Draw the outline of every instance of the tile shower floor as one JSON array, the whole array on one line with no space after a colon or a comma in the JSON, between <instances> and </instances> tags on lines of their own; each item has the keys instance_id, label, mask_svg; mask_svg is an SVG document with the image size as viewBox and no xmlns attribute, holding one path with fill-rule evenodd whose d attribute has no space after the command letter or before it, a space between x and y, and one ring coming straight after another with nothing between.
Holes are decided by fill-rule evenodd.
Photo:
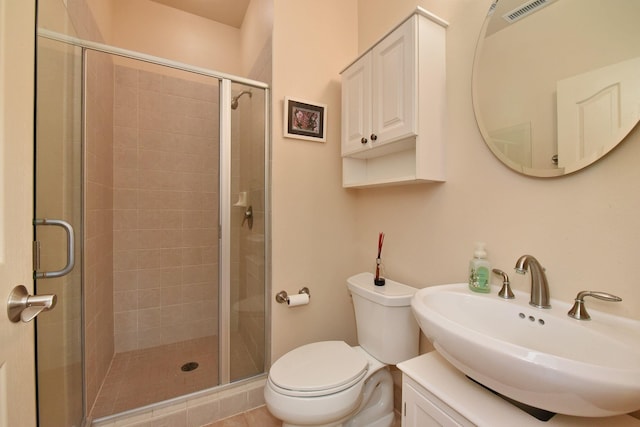
<instances>
[{"instance_id":1,"label":"tile shower floor","mask_svg":"<svg viewBox=\"0 0 640 427\"><path fill-rule=\"evenodd\" d=\"M111 366L96 400L91 416L95 419L140 407L218 385L218 336L211 336L167 345L115 354ZM231 356L233 364L231 378L244 378L259 372L246 351L239 351L236 344ZM182 366L191 362L199 363L197 369L183 372ZM232 336L232 342L241 341L236 339Z\"/></svg>"}]
</instances>

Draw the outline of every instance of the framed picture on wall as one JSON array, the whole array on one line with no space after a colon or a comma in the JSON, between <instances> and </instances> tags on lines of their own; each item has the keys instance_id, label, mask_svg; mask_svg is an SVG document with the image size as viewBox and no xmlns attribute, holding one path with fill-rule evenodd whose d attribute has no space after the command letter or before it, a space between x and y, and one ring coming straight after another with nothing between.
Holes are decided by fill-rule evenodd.
<instances>
[{"instance_id":1,"label":"framed picture on wall","mask_svg":"<svg viewBox=\"0 0 640 427\"><path fill-rule=\"evenodd\" d=\"M323 104L313 103L289 97L285 97L284 104L284 137L294 138L319 142L326 142L327 106Z\"/></svg>"}]
</instances>

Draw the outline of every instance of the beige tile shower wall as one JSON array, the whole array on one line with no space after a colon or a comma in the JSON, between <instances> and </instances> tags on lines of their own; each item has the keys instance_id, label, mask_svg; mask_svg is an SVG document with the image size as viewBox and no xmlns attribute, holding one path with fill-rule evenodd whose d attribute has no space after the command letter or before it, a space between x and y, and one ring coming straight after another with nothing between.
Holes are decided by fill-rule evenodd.
<instances>
[{"instance_id":1,"label":"beige tile shower wall","mask_svg":"<svg viewBox=\"0 0 640 427\"><path fill-rule=\"evenodd\" d=\"M218 83L204 84L117 65L115 74L114 143L114 288L115 344L117 353L217 334L218 296L217 292L218 264L218 140Z\"/></svg>"},{"instance_id":2,"label":"beige tile shower wall","mask_svg":"<svg viewBox=\"0 0 640 427\"><path fill-rule=\"evenodd\" d=\"M84 260L85 348L85 367L87 406L91 408L98 391L107 372L114 352L113 320L113 156L113 63L108 55L89 51L87 58L86 85L86 128L85 177L86 181L85 202L85 256Z\"/></svg>"}]
</instances>

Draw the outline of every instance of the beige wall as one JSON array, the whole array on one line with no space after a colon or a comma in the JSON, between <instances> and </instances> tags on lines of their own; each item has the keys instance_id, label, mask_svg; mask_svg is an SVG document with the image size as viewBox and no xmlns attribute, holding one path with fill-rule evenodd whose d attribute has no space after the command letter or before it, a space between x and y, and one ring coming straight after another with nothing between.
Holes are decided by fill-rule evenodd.
<instances>
[{"instance_id":1,"label":"beige wall","mask_svg":"<svg viewBox=\"0 0 640 427\"><path fill-rule=\"evenodd\" d=\"M343 339L355 345L355 326L352 307L346 288L345 278L363 268L355 264L356 250L356 193L343 190L341 186L340 133L340 102L341 94L339 73L357 54L357 13L355 1L329 0L320 2L308 0L275 0L274 7L273 54L272 145L273 182L272 251L272 360L276 359L285 352L298 345L324 339ZM321 143L283 138L283 99L285 95L328 104L327 143ZM282 289L294 294L303 286L310 287L311 301L309 305L293 308L273 302L275 294Z\"/></svg>"},{"instance_id":2,"label":"beige wall","mask_svg":"<svg viewBox=\"0 0 640 427\"><path fill-rule=\"evenodd\" d=\"M273 183L273 295L281 289L292 292L304 283L312 289L311 305L291 310L274 303L272 318L273 360L293 347L318 339L346 339L353 342L355 336L351 305L345 289L346 276L372 268L377 232L386 232L384 258L387 276L416 287L465 281L474 241L485 240L492 265L509 272L514 288L529 291L529 276L516 275L512 269L518 256L530 252L546 266L552 297L570 302L581 289L603 290L620 295L624 300L620 305L590 300L590 307L640 319L640 292L633 282L635 261L640 249L640 226L636 220L640 205L636 187L640 174L634 160L640 157L639 130L599 163L573 175L553 180L534 179L516 174L501 164L485 145L476 126L471 99L471 71L477 37L491 1L487 0L395 0L359 0L357 12L353 2L335 1L318 4L312 1L276 0L274 16ZM447 32L447 91L448 95L447 178L446 183L346 191L340 188L339 133L340 88L337 73L413 10L417 4L450 22ZM282 99L285 95L298 96L329 104L329 134L326 144L315 144L282 138ZM295 49L291 40L302 36L310 49Z\"/></svg>"},{"instance_id":3,"label":"beige wall","mask_svg":"<svg viewBox=\"0 0 640 427\"><path fill-rule=\"evenodd\" d=\"M239 29L183 12L149 0L114 1L113 16L110 26L111 37L108 44L201 67L237 75L241 75L240 34ZM93 0L103 2L112 0Z\"/></svg>"},{"instance_id":4,"label":"beige wall","mask_svg":"<svg viewBox=\"0 0 640 427\"><path fill-rule=\"evenodd\" d=\"M256 62L262 57L265 50L271 53L271 36L273 28L273 0L253 0L249 3L241 29L241 47L240 51L241 59L241 75L245 76L266 82L270 82L270 71L269 74L269 79L261 79L259 75L252 75ZM270 68L271 62L269 57L268 63Z\"/></svg>"},{"instance_id":5,"label":"beige wall","mask_svg":"<svg viewBox=\"0 0 640 427\"><path fill-rule=\"evenodd\" d=\"M66 34L73 36L77 36L68 12L62 1L58 0L38 0L38 27Z\"/></svg>"}]
</instances>

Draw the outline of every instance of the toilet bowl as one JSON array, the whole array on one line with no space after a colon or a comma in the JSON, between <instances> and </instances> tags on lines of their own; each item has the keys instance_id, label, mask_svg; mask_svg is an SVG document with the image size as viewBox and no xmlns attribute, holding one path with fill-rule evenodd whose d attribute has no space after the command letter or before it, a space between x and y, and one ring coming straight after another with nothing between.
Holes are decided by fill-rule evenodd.
<instances>
[{"instance_id":1,"label":"toilet bowl","mask_svg":"<svg viewBox=\"0 0 640 427\"><path fill-rule=\"evenodd\" d=\"M301 346L282 356L271 367L264 392L266 406L272 414L283 421L283 427L313 426L318 427L357 426L380 427L391 427L394 418L393 399L393 382L388 366L415 357L418 353L419 330L410 309L410 301L416 289L387 279L385 286L380 287L373 284L373 275L368 272L348 278L347 283L353 299L357 326L359 346L353 347L342 341L322 341Z\"/></svg>"},{"instance_id":2,"label":"toilet bowl","mask_svg":"<svg viewBox=\"0 0 640 427\"><path fill-rule=\"evenodd\" d=\"M393 421L393 385L391 375L387 367L369 355L359 347L351 347L343 341L324 341L306 345L293 350L282 357L272 367L265 388L265 402L273 415L284 421L283 426L327 426L349 425L343 423L366 408L373 408L367 413L369 417L361 425L373 426L375 422L389 415ZM380 424L380 426L390 426L390 424ZM374 394L377 387L380 391Z\"/></svg>"}]
</instances>

